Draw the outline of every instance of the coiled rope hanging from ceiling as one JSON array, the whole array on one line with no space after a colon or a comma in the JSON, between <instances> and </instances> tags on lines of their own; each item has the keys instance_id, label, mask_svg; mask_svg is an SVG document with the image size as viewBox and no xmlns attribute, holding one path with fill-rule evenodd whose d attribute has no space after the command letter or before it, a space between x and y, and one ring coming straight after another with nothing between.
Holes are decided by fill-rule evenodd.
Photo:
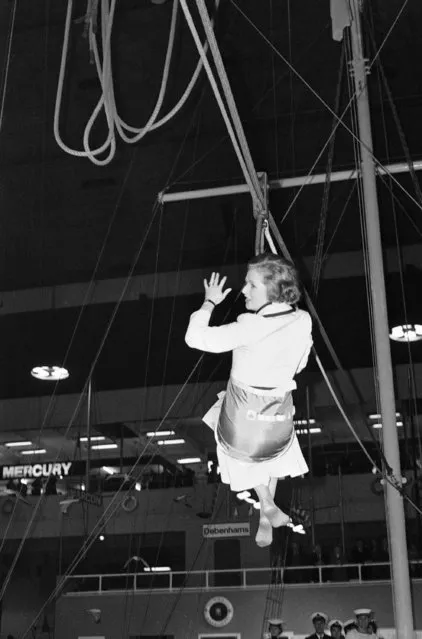
<instances>
[{"instance_id":1,"label":"coiled rope hanging from ceiling","mask_svg":"<svg viewBox=\"0 0 422 639\"><path fill-rule=\"evenodd\" d=\"M203 63L200 59L184 92L177 104L162 118L158 119L166 93L174 45L179 0L174 0L168 42L162 78L157 101L149 119L143 127L138 128L125 123L118 113L115 99L111 50L111 46L116 0L101 0L101 42L102 58L100 55L97 42L97 21L99 0L88 0L85 21L89 43L101 87L101 95L85 127L83 137L83 150L72 149L63 142L60 133L60 117L69 45L70 30L73 10L73 0L68 0L61 59L54 115L54 136L59 147L68 154L79 157L85 157L98 166L106 166L114 158L116 150L116 131L125 142L131 144L137 143L150 132L162 126L172 119L184 105L193 90L202 69ZM98 148L91 148L90 143L91 132L97 119L104 110L108 132L105 140ZM217 11L220 0L215 0L215 7ZM205 43L203 48L207 50L209 44Z\"/></svg>"}]
</instances>

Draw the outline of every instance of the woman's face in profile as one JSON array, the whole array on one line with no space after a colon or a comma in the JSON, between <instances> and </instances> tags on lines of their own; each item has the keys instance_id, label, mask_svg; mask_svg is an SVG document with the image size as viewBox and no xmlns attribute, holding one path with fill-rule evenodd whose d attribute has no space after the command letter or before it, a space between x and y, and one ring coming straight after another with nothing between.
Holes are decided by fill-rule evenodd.
<instances>
[{"instance_id":1,"label":"woman's face in profile","mask_svg":"<svg viewBox=\"0 0 422 639\"><path fill-rule=\"evenodd\" d=\"M251 311L256 311L269 302L268 299L267 289L260 272L258 269L250 268L247 272L245 280L245 284L242 290L242 292L245 297L245 304L247 309Z\"/></svg>"}]
</instances>

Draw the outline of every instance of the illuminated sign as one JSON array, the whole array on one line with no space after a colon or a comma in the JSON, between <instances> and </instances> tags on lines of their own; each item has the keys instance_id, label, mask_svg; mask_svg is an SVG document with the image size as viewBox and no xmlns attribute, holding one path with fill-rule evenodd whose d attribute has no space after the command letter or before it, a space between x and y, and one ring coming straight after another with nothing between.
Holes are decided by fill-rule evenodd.
<instances>
[{"instance_id":1,"label":"illuminated sign","mask_svg":"<svg viewBox=\"0 0 422 639\"><path fill-rule=\"evenodd\" d=\"M2 475L2 479L29 478L33 478L42 477L46 478L52 475L59 477L68 476L73 462L57 462L55 463L31 464L8 466L3 466L1 469Z\"/></svg>"},{"instance_id":2,"label":"illuminated sign","mask_svg":"<svg viewBox=\"0 0 422 639\"><path fill-rule=\"evenodd\" d=\"M203 537L207 538L239 537L250 536L250 525L248 521L244 523L238 523L234 524L230 523L224 524L209 524L203 525Z\"/></svg>"}]
</instances>

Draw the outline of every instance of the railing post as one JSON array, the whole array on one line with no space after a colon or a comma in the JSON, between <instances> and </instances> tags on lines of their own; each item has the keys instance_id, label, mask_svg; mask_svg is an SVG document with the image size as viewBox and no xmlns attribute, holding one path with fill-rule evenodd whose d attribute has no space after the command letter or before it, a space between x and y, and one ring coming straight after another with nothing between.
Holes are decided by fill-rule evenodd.
<instances>
[{"instance_id":1,"label":"railing post","mask_svg":"<svg viewBox=\"0 0 422 639\"><path fill-rule=\"evenodd\" d=\"M102 576L100 573L99 578L99 591L101 594L102 590Z\"/></svg>"},{"instance_id":2,"label":"railing post","mask_svg":"<svg viewBox=\"0 0 422 639\"><path fill-rule=\"evenodd\" d=\"M205 588L208 589L209 589L209 572L207 569L205 572Z\"/></svg>"},{"instance_id":3,"label":"railing post","mask_svg":"<svg viewBox=\"0 0 422 639\"><path fill-rule=\"evenodd\" d=\"M320 565L319 564L318 569L319 583L322 584L322 566Z\"/></svg>"},{"instance_id":4,"label":"railing post","mask_svg":"<svg viewBox=\"0 0 422 639\"><path fill-rule=\"evenodd\" d=\"M362 583L362 564L358 564L358 575L359 583Z\"/></svg>"},{"instance_id":5,"label":"railing post","mask_svg":"<svg viewBox=\"0 0 422 639\"><path fill-rule=\"evenodd\" d=\"M242 569L242 587L245 588L246 588L246 569Z\"/></svg>"},{"instance_id":6,"label":"railing post","mask_svg":"<svg viewBox=\"0 0 422 639\"><path fill-rule=\"evenodd\" d=\"M169 574L169 590L172 591L173 587L173 574L172 570Z\"/></svg>"}]
</instances>

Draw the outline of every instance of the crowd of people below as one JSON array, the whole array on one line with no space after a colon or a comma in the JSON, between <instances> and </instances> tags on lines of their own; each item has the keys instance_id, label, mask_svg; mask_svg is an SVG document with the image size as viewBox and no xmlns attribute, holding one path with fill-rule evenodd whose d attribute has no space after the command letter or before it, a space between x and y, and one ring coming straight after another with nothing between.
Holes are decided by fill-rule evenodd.
<instances>
[{"instance_id":1,"label":"crowd of people below","mask_svg":"<svg viewBox=\"0 0 422 639\"><path fill-rule=\"evenodd\" d=\"M383 639L379 636L377 623L373 615L373 611L367 607L354 610L355 618L344 621L335 618L330 620L327 614L323 612L316 612L311 615L311 620L315 631L305 638L308 639ZM270 619L268 622L268 630L264 635L264 639L288 639L284 634L285 622L281 619Z\"/></svg>"},{"instance_id":2,"label":"crowd of people below","mask_svg":"<svg viewBox=\"0 0 422 639\"><path fill-rule=\"evenodd\" d=\"M273 544L271 555L271 563L274 573L274 580L279 580L281 569L287 568L284 574L284 582L299 583L362 580L367 581L389 579L390 575L388 541L386 537L374 538L367 542L361 539L357 540L349 552L344 552L340 544L331 545L328 551L321 544L317 544L312 547L301 545L295 541L290 541L286 552L283 544ZM408 544L409 569L411 578L422 578L422 555L416 544L412 542Z\"/></svg>"}]
</instances>

